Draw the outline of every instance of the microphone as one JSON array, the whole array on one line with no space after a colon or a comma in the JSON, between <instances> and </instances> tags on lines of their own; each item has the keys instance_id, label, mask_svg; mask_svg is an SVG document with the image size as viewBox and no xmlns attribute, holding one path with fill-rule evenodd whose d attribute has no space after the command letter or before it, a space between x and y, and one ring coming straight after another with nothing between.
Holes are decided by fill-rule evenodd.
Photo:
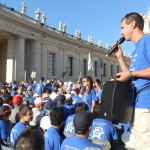
<instances>
[{"instance_id":1,"label":"microphone","mask_svg":"<svg viewBox=\"0 0 150 150\"><path fill-rule=\"evenodd\" d=\"M118 46L118 45L123 43L125 40L124 36L123 38L122 36L119 40L118 42L117 40L117 42L111 49L108 53L107 55L106 53L106 57L110 56L115 50Z\"/></svg>"}]
</instances>

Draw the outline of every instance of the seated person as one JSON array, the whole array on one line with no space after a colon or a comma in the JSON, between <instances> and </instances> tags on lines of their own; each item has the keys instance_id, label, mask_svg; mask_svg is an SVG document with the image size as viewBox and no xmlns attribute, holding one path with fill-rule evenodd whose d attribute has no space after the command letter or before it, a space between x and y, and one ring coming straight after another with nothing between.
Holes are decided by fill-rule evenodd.
<instances>
[{"instance_id":1,"label":"seated person","mask_svg":"<svg viewBox=\"0 0 150 150\"><path fill-rule=\"evenodd\" d=\"M66 138L63 142L60 149L63 150L70 149L68 150L72 150L79 149L77 150L92 149L101 150L101 146L97 145L93 143L89 140L88 139L89 134L91 127L93 119L93 117L91 113L89 112L81 111L77 113L74 118L73 123L75 130L75 135L70 137Z\"/></svg>"},{"instance_id":2,"label":"seated person","mask_svg":"<svg viewBox=\"0 0 150 150\"><path fill-rule=\"evenodd\" d=\"M116 143L118 139L118 136L117 131L114 125L109 121L102 118L100 118L100 106L101 104L100 103L95 105L93 111L93 115L95 119L93 121L91 131L89 134L89 138L95 143L100 144L102 144L102 141L109 141L111 145L112 148L116 146Z\"/></svg>"},{"instance_id":3,"label":"seated person","mask_svg":"<svg viewBox=\"0 0 150 150\"><path fill-rule=\"evenodd\" d=\"M74 104L73 106L72 101L73 103L72 99L71 94L66 94L65 96L66 98L64 102L65 102L64 106L67 110L68 108L70 112L73 113Z\"/></svg>"},{"instance_id":4,"label":"seated person","mask_svg":"<svg viewBox=\"0 0 150 150\"><path fill-rule=\"evenodd\" d=\"M61 108L56 107L58 108L53 108L50 112L50 117L51 125L52 125L45 133L45 150L59 150L60 148L60 146L62 142L62 138L59 133L59 131L62 125L63 125L64 115L64 110Z\"/></svg>"},{"instance_id":5,"label":"seated person","mask_svg":"<svg viewBox=\"0 0 150 150\"><path fill-rule=\"evenodd\" d=\"M51 110L52 110L53 107L54 109L54 105L51 99L49 99L44 105L43 107L46 112L44 118L43 116L40 122L40 127L45 131L51 127L50 115L49 115Z\"/></svg>"},{"instance_id":6,"label":"seated person","mask_svg":"<svg viewBox=\"0 0 150 150\"><path fill-rule=\"evenodd\" d=\"M7 146L9 141L6 140L9 138L9 128L7 123L9 115L11 114L11 108L8 106L0 106L0 150L1 148L1 144Z\"/></svg>"},{"instance_id":7,"label":"seated person","mask_svg":"<svg viewBox=\"0 0 150 150\"><path fill-rule=\"evenodd\" d=\"M69 137L74 135L75 134L75 130L73 124L73 120L74 118L76 113L77 113L81 111L87 111L88 109L88 105L85 103L77 103L74 108L74 112L75 114L72 115L68 116L68 117L65 124L64 131L65 132L63 132L66 137Z\"/></svg>"},{"instance_id":8,"label":"seated person","mask_svg":"<svg viewBox=\"0 0 150 150\"><path fill-rule=\"evenodd\" d=\"M44 100L40 97L39 97L35 99L34 102L35 107L33 108L32 109L33 114L33 118L31 122L29 123L31 126L35 126L40 125L41 118L43 117L41 111L43 108Z\"/></svg>"},{"instance_id":9,"label":"seated person","mask_svg":"<svg viewBox=\"0 0 150 150\"><path fill-rule=\"evenodd\" d=\"M75 95L72 96L74 106L76 103L80 103L81 102L81 98L79 97L80 89L78 88L76 88L74 89Z\"/></svg>"},{"instance_id":10,"label":"seated person","mask_svg":"<svg viewBox=\"0 0 150 150\"><path fill-rule=\"evenodd\" d=\"M29 123L32 119L32 112L31 108L25 105L22 105L19 109L19 113L18 113L20 120L12 129L10 135L10 143L13 148L14 145L16 140L20 134L26 127L27 123L28 125Z\"/></svg>"}]
</instances>

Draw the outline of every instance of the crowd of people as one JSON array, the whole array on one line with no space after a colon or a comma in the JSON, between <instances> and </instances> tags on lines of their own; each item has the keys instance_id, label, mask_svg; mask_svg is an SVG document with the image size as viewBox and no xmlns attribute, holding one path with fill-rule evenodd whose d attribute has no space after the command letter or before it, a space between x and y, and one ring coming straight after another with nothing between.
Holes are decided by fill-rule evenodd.
<instances>
[{"instance_id":1,"label":"crowd of people","mask_svg":"<svg viewBox=\"0 0 150 150\"><path fill-rule=\"evenodd\" d=\"M116 147L119 140L118 132L116 126L111 122L100 117L100 109L102 90L102 85L101 81L97 78L94 83L91 77L87 76L80 81L69 82L65 82L54 79L50 81L48 79L45 83L43 76L38 83L32 81L28 82L21 82L19 83L15 81L9 84L1 83L0 90L1 88L0 98L1 102L0 111L1 135L1 145L16 149L16 150L27 149L29 146L40 150L45 149L45 150L72 149L83 149L87 148L104 149L110 149ZM36 134L40 136L31 137ZM39 147L36 145L41 143ZM29 139L33 140L31 140L29 144ZM26 136L30 139L25 138ZM41 133L39 134L37 132L37 131ZM38 143L35 141L39 141Z\"/></svg>"}]
</instances>

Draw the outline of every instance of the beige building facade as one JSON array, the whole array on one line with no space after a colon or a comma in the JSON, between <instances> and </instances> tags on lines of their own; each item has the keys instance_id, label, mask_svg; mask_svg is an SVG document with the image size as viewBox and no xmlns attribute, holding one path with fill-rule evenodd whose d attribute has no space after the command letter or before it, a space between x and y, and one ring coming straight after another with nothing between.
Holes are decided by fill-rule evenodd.
<instances>
[{"instance_id":1,"label":"beige building facade","mask_svg":"<svg viewBox=\"0 0 150 150\"><path fill-rule=\"evenodd\" d=\"M65 30L56 29L45 25L45 23L38 20L38 17L34 19L28 16L24 13L21 13L13 9L0 4L0 64L1 68L0 75L0 81L7 82L11 82L15 80L19 81L38 80L43 77L50 80L54 78L66 81L70 81L78 80L80 75L82 77L93 73L87 69L88 61L88 53L90 52L92 60L93 67L93 71L96 77L102 80L102 81L107 80L111 77L115 77L116 73L120 70L118 62L115 56L107 57L108 49L101 47L101 43L99 43L99 46L92 43L92 41L87 41L83 40L80 36L72 35L67 34ZM125 56L125 60L129 63L130 57ZM35 78L31 78L31 73L36 73Z\"/></svg>"}]
</instances>

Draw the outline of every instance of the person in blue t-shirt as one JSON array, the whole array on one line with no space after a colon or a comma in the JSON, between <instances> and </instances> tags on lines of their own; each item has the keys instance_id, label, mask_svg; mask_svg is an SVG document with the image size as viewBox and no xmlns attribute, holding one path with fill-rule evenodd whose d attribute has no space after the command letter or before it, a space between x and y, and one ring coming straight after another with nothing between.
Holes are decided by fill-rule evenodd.
<instances>
[{"instance_id":1,"label":"person in blue t-shirt","mask_svg":"<svg viewBox=\"0 0 150 150\"><path fill-rule=\"evenodd\" d=\"M45 150L59 150L60 148L60 146L62 142L62 138L59 133L59 131L62 125L63 125L64 115L64 110L61 108L53 108L50 112L50 118L51 124L52 126L46 131L44 137L45 135Z\"/></svg>"},{"instance_id":2,"label":"person in blue t-shirt","mask_svg":"<svg viewBox=\"0 0 150 150\"><path fill-rule=\"evenodd\" d=\"M132 54L129 68L123 56L123 54L120 45L118 45L118 49L116 49L115 54L118 60L122 70L122 72L117 73L117 77L116 80L120 81L127 82L130 80L134 85L136 88L136 93L137 95L135 101L135 109L133 117L133 122L131 125L131 129L133 134L134 140L135 149L150 149L150 137L149 139L150 131L150 124L149 126L150 118L150 66L150 35L144 35L143 28L144 30L144 21L143 17L139 14L135 12L131 12L133 13L126 14L121 21L121 33L124 37L126 41L131 41L136 44L135 45L135 50Z\"/></svg>"},{"instance_id":3,"label":"person in blue t-shirt","mask_svg":"<svg viewBox=\"0 0 150 150\"><path fill-rule=\"evenodd\" d=\"M75 114L72 115L68 116L68 117L65 124L64 131L65 132L63 132L66 137L69 137L75 134L75 130L73 124L73 120L75 116L76 113L80 112L81 111L87 111L88 109L88 105L85 103L79 103L75 104L74 108L74 112Z\"/></svg>"},{"instance_id":4,"label":"person in blue t-shirt","mask_svg":"<svg viewBox=\"0 0 150 150\"><path fill-rule=\"evenodd\" d=\"M84 77L82 81L83 85L83 91L82 102L85 102L88 106L90 111L93 112L93 108L96 102L96 95L95 91L93 87L93 82L91 77Z\"/></svg>"},{"instance_id":5,"label":"person in blue t-shirt","mask_svg":"<svg viewBox=\"0 0 150 150\"><path fill-rule=\"evenodd\" d=\"M8 123L7 124L9 116L11 113L11 108L10 107L5 105L6 106L3 105L1 106L0 107L0 149L2 144L3 145L8 146L9 144L9 140L8 142L9 136L9 129L10 127Z\"/></svg>"},{"instance_id":6,"label":"person in blue t-shirt","mask_svg":"<svg viewBox=\"0 0 150 150\"><path fill-rule=\"evenodd\" d=\"M34 81L30 81L28 87L27 85L27 89L29 89L33 92L35 88L33 82Z\"/></svg>"},{"instance_id":7,"label":"person in blue t-shirt","mask_svg":"<svg viewBox=\"0 0 150 150\"><path fill-rule=\"evenodd\" d=\"M100 108L101 110L100 106L101 104L99 103L94 106L93 115L95 119L93 121L91 131L89 134L89 138L94 142L94 141L98 141L99 140L100 145L102 142L103 141L109 141L112 148L113 149L117 148L116 147L117 142L118 140L118 136L116 128L111 122L105 119L101 118L100 117Z\"/></svg>"},{"instance_id":8,"label":"person in blue t-shirt","mask_svg":"<svg viewBox=\"0 0 150 150\"><path fill-rule=\"evenodd\" d=\"M88 141L88 137L92 123L93 119L93 117L91 113L92 112L79 111L81 112L78 112L75 116L73 120L73 124L75 128L75 135L70 137L66 138L63 142L60 149L63 150L76 150L74 149L83 150L90 149L97 150L101 150L101 146L99 146L93 143L89 140Z\"/></svg>"},{"instance_id":9,"label":"person in blue t-shirt","mask_svg":"<svg viewBox=\"0 0 150 150\"><path fill-rule=\"evenodd\" d=\"M96 89L95 87L96 95L96 101L99 103L101 103L102 90L101 86L101 82L98 78L97 80L96 78L95 83Z\"/></svg>"},{"instance_id":10,"label":"person in blue t-shirt","mask_svg":"<svg viewBox=\"0 0 150 150\"><path fill-rule=\"evenodd\" d=\"M80 89L78 88L76 88L74 89L75 95L72 96L73 103L75 106L76 103L80 103L81 102L81 98L79 97Z\"/></svg>"},{"instance_id":11,"label":"person in blue t-shirt","mask_svg":"<svg viewBox=\"0 0 150 150\"><path fill-rule=\"evenodd\" d=\"M72 99L71 94L66 94L65 96L66 98L64 102L65 102L64 107L69 110L72 115L73 113L74 105L72 103L73 100Z\"/></svg>"},{"instance_id":12,"label":"person in blue t-shirt","mask_svg":"<svg viewBox=\"0 0 150 150\"><path fill-rule=\"evenodd\" d=\"M35 89L35 93L39 95L40 96L42 96L42 91L43 93L44 86L43 81L44 83L44 78L42 76L40 82L36 84Z\"/></svg>"},{"instance_id":13,"label":"person in blue t-shirt","mask_svg":"<svg viewBox=\"0 0 150 150\"><path fill-rule=\"evenodd\" d=\"M26 128L26 124L30 123L28 122L32 120L32 113L33 115L31 108L25 105L22 105L19 109L19 113L18 113L20 120L12 129L10 135L10 143L11 147L13 147L15 143L16 140L22 131Z\"/></svg>"}]
</instances>

